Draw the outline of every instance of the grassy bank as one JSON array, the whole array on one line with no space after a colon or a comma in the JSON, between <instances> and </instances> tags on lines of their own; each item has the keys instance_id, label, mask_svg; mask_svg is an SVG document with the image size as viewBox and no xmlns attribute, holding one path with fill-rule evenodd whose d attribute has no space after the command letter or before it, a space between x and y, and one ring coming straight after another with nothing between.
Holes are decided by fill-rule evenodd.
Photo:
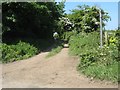
<instances>
[{"instance_id":1,"label":"grassy bank","mask_svg":"<svg viewBox=\"0 0 120 90\"><path fill-rule=\"evenodd\" d=\"M54 43L53 47L46 57L47 58L51 57L55 55L61 51L63 47L63 43L58 41L59 42L55 42L55 45Z\"/></svg>"},{"instance_id":2,"label":"grassy bank","mask_svg":"<svg viewBox=\"0 0 120 90\"><path fill-rule=\"evenodd\" d=\"M90 77L91 77L103 80L109 80L113 82L117 82L119 81L118 78L118 64L119 60L118 53L118 47L114 44L110 44L109 46L105 45L104 45L102 49L99 46L99 34L96 32L92 32L94 33L85 34L87 33L82 33L71 37L69 43L70 50L70 54L79 56L80 60L80 62L78 66L78 71L79 71Z\"/></svg>"}]
</instances>

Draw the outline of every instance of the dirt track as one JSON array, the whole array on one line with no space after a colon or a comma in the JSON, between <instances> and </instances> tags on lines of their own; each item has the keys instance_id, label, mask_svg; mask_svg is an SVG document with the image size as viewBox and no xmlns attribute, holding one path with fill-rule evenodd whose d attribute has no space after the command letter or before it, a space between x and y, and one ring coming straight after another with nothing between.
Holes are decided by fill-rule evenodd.
<instances>
[{"instance_id":1,"label":"dirt track","mask_svg":"<svg viewBox=\"0 0 120 90\"><path fill-rule=\"evenodd\" d=\"M64 48L60 53L54 56L47 59L45 57L48 53L49 52L45 52L33 57L29 59L15 62L14 63L4 64L2 68L3 72L3 88L55 88L53 87L58 88L112 88L119 87L115 84L112 84L108 82L96 81L92 81L84 76L78 73L80 72L76 71L76 67L78 63L78 59L75 57L69 56L68 53L68 48Z\"/></svg>"}]
</instances>

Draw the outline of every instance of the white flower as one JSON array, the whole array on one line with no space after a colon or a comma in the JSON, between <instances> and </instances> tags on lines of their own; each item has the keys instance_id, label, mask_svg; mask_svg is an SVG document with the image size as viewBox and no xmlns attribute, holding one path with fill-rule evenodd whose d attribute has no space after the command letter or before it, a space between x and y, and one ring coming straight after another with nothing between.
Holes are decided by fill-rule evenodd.
<instances>
[{"instance_id":1,"label":"white flower","mask_svg":"<svg viewBox=\"0 0 120 90\"><path fill-rule=\"evenodd\" d=\"M100 22L95 22L96 25L100 24L98 23Z\"/></svg>"},{"instance_id":2,"label":"white flower","mask_svg":"<svg viewBox=\"0 0 120 90\"><path fill-rule=\"evenodd\" d=\"M96 22L97 21L96 18L94 18L91 20Z\"/></svg>"}]
</instances>

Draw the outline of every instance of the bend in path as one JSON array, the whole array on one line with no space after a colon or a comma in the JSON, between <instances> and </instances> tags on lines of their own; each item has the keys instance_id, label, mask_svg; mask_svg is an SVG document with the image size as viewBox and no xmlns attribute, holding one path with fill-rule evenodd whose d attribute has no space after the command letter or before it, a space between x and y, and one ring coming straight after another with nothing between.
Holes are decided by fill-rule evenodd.
<instances>
[{"instance_id":1,"label":"bend in path","mask_svg":"<svg viewBox=\"0 0 120 90\"><path fill-rule=\"evenodd\" d=\"M68 48L63 48L61 52L54 56L47 59L45 57L48 53L49 52L42 53L36 56L26 60L18 61L13 63L5 64L3 66L3 88L55 88L53 87L58 88L117 88L117 85L106 82L96 81L94 82L82 75L81 76L77 70L76 72L76 67L79 61L78 60L76 57L69 56L68 53Z\"/></svg>"}]
</instances>

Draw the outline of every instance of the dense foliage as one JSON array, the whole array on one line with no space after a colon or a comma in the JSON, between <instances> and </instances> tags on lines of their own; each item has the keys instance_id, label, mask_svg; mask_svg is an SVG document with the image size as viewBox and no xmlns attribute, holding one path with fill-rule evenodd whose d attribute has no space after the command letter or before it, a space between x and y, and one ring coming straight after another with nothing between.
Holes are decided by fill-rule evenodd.
<instances>
[{"instance_id":1,"label":"dense foliage","mask_svg":"<svg viewBox=\"0 0 120 90\"><path fill-rule=\"evenodd\" d=\"M62 38L63 38L62 35L67 32L72 31L73 27L74 29L74 24L67 18L65 16L60 18L59 17L58 27L59 28L57 28L59 33L61 37Z\"/></svg>"},{"instance_id":2,"label":"dense foliage","mask_svg":"<svg viewBox=\"0 0 120 90\"><path fill-rule=\"evenodd\" d=\"M118 50L120 50L119 46L119 42L120 30L115 31L113 35L109 36L108 40L108 44L103 46L103 48L99 48L99 38L100 18L99 9L95 6L90 7L89 5L78 6L78 9L76 9L72 10L70 14L64 15L64 2L57 3L55 2L8 2L10 3L4 2L6 3L2 3L2 25L3 33L2 31L3 44L0 44L0 51L2 51L2 56L0 57L3 62L3 63L12 62L18 60L25 59L33 56L43 51L49 47L54 43L56 43L57 42L53 42L53 33L57 32L59 35L57 36L57 40L61 39L65 41L69 42L70 52L71 54L79 56L80 60L80 62L78 66L78 70L79 70L88 76L90 76L94 78L105 79L114 81L118 81L118 68L119 58L119 54ZM47 57L53 56L54 55L61 51L62 47L64 46L60 44L58 45L54 44L55 46L48 55ZM103 28L105 25L104 21L107 21L111 18L107 15L109 14L102 9L101 8L102 18L103 23L102 21Z\"/></svg>"},{"instance_id":3,"label":"dense foliage","mask_svg":"<svg viewBox=\"0 0 120 90\"><path fill-rule=\"evenodd\" d=\"M96 49L99 45L99 33L95 32L91 33L87 33L89 34L84 33L76 34L73 36L71 36L69 43L70 47L70 51L73 51L71 53L75 55L79 55L87 52L91 52L96 50Z\"/></svg>"},{"instance_id":4,"label":"dense foliage","mask_svg":"<svg viewBox=\"0 0 120 90\"><path fill-rule=\"evenodd\" d=\"M60 3L52 2L6 2L2 3L2 36L3 46L1 43L0 50L2 50L2 61L5 62L5 63L23 59L28 58L39 53L39 52L43 51L49 47L53 44L53 32L57 31L59 18L60 18L63 16L64 10L63 11L64 6L64 2L58 2Z\"/></svg>"},{"instance_id":5,"label":"dense foliage","mask_svg":"<svg viewBox=\"0 0 120 90\"><path fill-rule=\"evenodd\" d=\"M2 61L3 63L12 62L18 60L20 60L28 58L38 53L38 49L28 43L22 42L17 43L16 45L12 45L2 44Z\"/></svg>"},{"instance_id":6,"label":"dense foliage","mask_svg":"<svg viewBox=\"0 0 120 90\"><path fill-rule=\"evenodd\" d=\"M72 10L70 14L66 15L69 19L74 25L74 27L72 31L70 32L73 34L65 34L67 38L68 35L69 37L69 46L70 54L79 56L80 60L80 62L77 69L88 76L95 78L98 78L102 80L107 79L105 80L110 80L115 82L119 81L118 76L118 63L120 62L119 59L119 51L118 53L119 47L119 30L115 31L105 31L109 33L107 40L109 40L105 42L104 31L103 34L103 44L104 44L103 48L101 48L99 47L100 43L99 42L100 37L99 33L100 23L100 14L99 9L95 6L89 7L91 6L85 5L81 6L78 6L78 9L76 9ZM104 28L105 24L104 22L109 20L111 18L107 15L109 14L102 9L101 8L102 20L102 25Z\"/></svg>"},{"instance_id":7,"label":"dense foliage","mask_svg":"<svg viewBox=\"0 0 120 90\"><path fill-rule=\"evenodd\" d=\"M75 27L73 28L79 32L84 31L85 32L89 32L98 31L100 26L100 14L99 9L95 6L89 7L91 6L86 5L82 5L84 6L78 6L78 9L75 9L71 11L71 14L68 14L67 17L73 22ZM108 21L110 18L108 15L107 11L106 13L103 9L101 9L102 19L104 21ZM105 24L106 23L102 22L104 28L105 25Z\"/></svg>"},{"instance_id":8,"label":"dense foliage","mask_svg":"<svg viewBox=\"0 0 120 90\"><path fill-rule=\"evenodd\" d=\"M57 26L56 23L58 20L62 15L64 11L63 12L64 3L62 3L62 2L58 4L55 2L23 2L11 2L9 3L2 3L2 10L3 18L2 16L3 32L3 38L14 37L31 37L48 38L52 38L53 31L56 30Z\"/></svg>"},{"instance_id":9,"label":"dense foliage","mask_svg":"<svg viewBox=\"0 0 120 90\"><path fill-rule=\"evenodd\" d=\"M99 36L98 38L99 34L97 32L86 34L82 33L71 37L69 42L70 52L75 55L78 55L80 58L80 62L78 67L78 71L79 69L80 71L88 76L95 78L98 78L102 80L107 79L105 80L110 80L116 82L118 81L118 66L119 58L118 49L117 45L114 44L104 45L103 48L99 48Z\"/></svg>"},{"instance_id":10,"label":"dense foliage","mask_svg":"<svg viewBox=\"0 0 120 90\"><path fill-rule=\"evenodd\" d=\"M29 37L28 39L24 39L18 40L14 39L14 41L7 42L7 45L6 43L0 44L0 50L2 53L1 59L3 63L6 63L15 61L24 59L29 58L45 50L49 47L52 46L53 42L54 41L48 40L36 39L32 39L32 37L29 41Z\"/></svg>"}]
</instances>

